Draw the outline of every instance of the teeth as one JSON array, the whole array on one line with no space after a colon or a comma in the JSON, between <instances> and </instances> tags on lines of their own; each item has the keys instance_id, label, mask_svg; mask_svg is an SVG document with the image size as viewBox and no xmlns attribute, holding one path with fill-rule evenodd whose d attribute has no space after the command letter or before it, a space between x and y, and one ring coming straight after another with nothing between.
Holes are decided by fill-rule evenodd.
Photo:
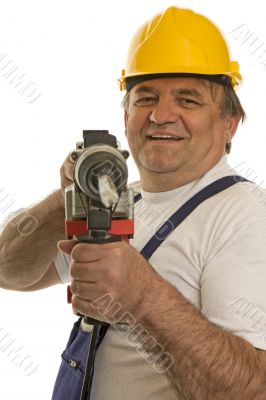
<instances>
[{"instance_id":1,"label":"teeth","mask_svg":"<svg viewBox=\"0 0 266 400\"><path fill-rule=\"evenodd\" d=\"M164 136L156 135L152 135L154 136L150 136L149 138L157 140L166 139L180 140L182 138L172 137L174 136L162 135Z\"/></svg>"},{"instance_id":2,"label":"teeth","mask_svg":"<svg viewBox=\"0 0 266 400\"><path fill-rule=\"evenodd\" d=\"M165 139L171 139L174 137L170 136L164 136L154 135L156 136L152 136L152 138L159 138L162 139L160 138Z\"/></svg>"}]
</instances>

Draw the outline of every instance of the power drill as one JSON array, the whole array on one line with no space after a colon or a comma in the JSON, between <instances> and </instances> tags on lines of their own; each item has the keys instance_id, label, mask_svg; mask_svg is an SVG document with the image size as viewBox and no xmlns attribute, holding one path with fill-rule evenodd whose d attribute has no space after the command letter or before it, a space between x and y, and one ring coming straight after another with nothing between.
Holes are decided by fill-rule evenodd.
<instances>
[{"instance_id":1,"label":"power drill","mask_svg":"<svg viewBox=\"0 0 266 400\"><path fill-rule=\"evenodd\" d=\"M133 237L134 229L134 199L133 190L127 187L128 171L126 161L129 155L128 150L120 150L115 136L110 134L107 130L83 130L83 142L78 142L76 146L76 150L72 152L71 157L75 161L74 170L74 183L65 188L65 232L68 239L74 239L80 242L89 243L106 243L121 240L128 240ZM95 325L104 323L85 316L85 322ZM71 302L71 295L70 288L68 288L68 302Z\"/></svg>"}]
</instances>

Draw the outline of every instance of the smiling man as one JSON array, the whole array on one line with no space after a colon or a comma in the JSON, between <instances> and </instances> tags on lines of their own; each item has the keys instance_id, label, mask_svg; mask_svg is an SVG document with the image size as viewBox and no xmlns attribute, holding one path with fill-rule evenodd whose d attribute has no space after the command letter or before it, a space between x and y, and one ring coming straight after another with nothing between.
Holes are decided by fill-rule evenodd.
<instances>
[{"instance_id":1,"label":"smiling man","mask_svg":"<svg viewBox=\"0 0 266 400\"><path fill-rule=\"evenodd\" d=\"M29 210L40 224L33 237L20 237L15 228L15 220L6 226L1 236L1 286L15 290L36 290L68 280L70 266L72 301L74 311L111 324L96 352L90 398L94 400L208 400L266 400L266 343L265 336L266 304L266 209L256 194L258 189L254 184L237 178L227 162L232 140L240 120L246 116L234 89L241 79L237 63L230 60L226 43L216 26L206 18L189 10L171 7L146 23L136 32L129 49L127 65L120 80L121 89L126 91L123 105L125 112L125 133L140 175L140 182L134 187L142 196L135 206L135 236L129 243L89 244L63 240L64 200L64 188L73 181L73 162L68 156L61 169L62 188ZM53 400L79 399L88 343L83 341L90 336L91 326L81 319L75 324L65 351L53 394ZM195 199L208 192L206 199L197 203ZM147 251L151 240L160 245ZM230 187L221 187L229 176ZM173 216L180 216L179 226ZM191 213L186 212L193 204ZM72 256L68 260L63 254ZM215 187L215 192L207 191Z\"/></svg>"},{"instance_id":2,"label":"smiling man","mask_svg":"<svg viewBox=\"0 0 266 400\"><path fill-rule=\"evenodd\" d=\"M125 118L126 134L131 151L140 173L143 189L149 191L165 191L185 184L203 175L219 161L225 152L225 143L230 143L235 132L241 115L231 115L221 116L221 109L223 92L221 87L202 79L192 78L167 77L163 79L153 79L144 83L137 84L130 92L130 98L126 107Z\"/></svg>"}]
</instances>

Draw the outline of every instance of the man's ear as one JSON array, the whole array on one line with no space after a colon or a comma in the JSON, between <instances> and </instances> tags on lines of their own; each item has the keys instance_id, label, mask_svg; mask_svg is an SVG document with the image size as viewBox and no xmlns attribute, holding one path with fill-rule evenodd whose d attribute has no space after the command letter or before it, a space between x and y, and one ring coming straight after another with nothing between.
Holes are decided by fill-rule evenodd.
<instances>
[{"instance_id":1,"label":"man's ear","mask_svg":"<svg viewBox=\"0 0 266 400\"><path fill-rule=\"evenodd\" d=\"M238 127L241 118L240 114L239 116L226 116L225 119L225 129L224 133L226 141L227 142L231 142L232 139Z\"/></svg>"},{"instance_id":2,"label":"man's ear","mask_svg":"<svg viewBox=\"0 0 266 400\"><path fill-rule=\"evenodd\" d=\"M124 119L125 133L126 137L127 135L127 128L128 116L128 112L126 111L124 111Z\"/></svg>"}]
</instances>

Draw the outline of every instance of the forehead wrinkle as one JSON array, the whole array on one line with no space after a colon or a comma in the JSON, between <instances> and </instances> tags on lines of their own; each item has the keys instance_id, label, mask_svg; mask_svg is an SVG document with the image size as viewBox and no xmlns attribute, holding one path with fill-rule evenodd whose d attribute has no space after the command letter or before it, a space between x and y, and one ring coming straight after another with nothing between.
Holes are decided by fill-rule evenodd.
<instances>
[{"instance_id":1,"label":"forehead wrinkle","mask_svg":"<svg viewBox=\"0 0 266 400\"><path fill-rule=\"evenodd\" d=\"M159 91L152 86L142 85L140 86L135 89L135 93L140 93L147 92L152 93L150 92L155 93L159 93L157 92Z\"/></svg>"},{"instance_id":2,"label":"forehead wrinkle","mask_svg":"<svg viewBox=\"0 0 266 400\"><path fill-rule=\"evenodd\" d=\"M177 95L189 95L198 98L198 99L203 100L203 96L201 94L198 90L186 87L182 88L174 89L171 91L171 94L176 96Z\"/></svg>"},{"instance_id":3,"label":"forehead wrinkle","mask_svg":"<svg viewBox=\"0 0 266 400\"><path fill-rule=\"evenodd\" d=\"M192 88L186 87L182 87L180 88L179 88L171 90L171 94L175 96L178 95L189 95L197 98L201 100L203 99L203 97L201 93L197 90ZM157 89L153 86L145 85L141 85L135 89L134 93L138 94L139 93L151 93L160 94L160 90Z\"/></svg>"}]
</instances>

